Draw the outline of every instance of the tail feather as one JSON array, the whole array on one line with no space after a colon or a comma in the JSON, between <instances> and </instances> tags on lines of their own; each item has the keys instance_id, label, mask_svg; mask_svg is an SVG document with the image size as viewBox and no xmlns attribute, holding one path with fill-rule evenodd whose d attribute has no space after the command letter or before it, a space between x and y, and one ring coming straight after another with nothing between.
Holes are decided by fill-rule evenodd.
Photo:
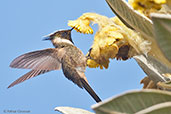
<instances>
[{"instance_id":1,"label":"tail feather","mask_svg":"<svg viewBox=\"0 0 171 114\"><path fill-rule=\"evenodd\" d=\"M86 90L93 98L97 103L102 101L94 91L86 81L82 78L81 77L81 81L83 86Z\"/></svg>"}]
</instances>

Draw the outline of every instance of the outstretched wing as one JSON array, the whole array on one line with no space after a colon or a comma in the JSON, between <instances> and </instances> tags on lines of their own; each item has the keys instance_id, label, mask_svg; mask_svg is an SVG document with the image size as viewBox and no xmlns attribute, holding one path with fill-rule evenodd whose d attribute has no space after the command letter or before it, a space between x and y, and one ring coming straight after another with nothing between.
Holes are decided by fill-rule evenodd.
<instances>
[{"instance_id":1,"label":"outstretched wing","mask_svg":"<svg viewBox=\"0 0 171 114\"><path fill-rule=\"evenodd\" d=\"M21 77L19 78L11 84L8 86L8 88L13 87L13 86L18 84L33 77L35 77L41 74L43 74L47 72L49 72L49 70L31 70L31 71L27 73Z\"/></svg>"},{"instance_id":2,"label":"outstretched wing","mask_svg":"<svg viewBox=\"0 0 171 114\"><path fill-rule=\"evenodd\" d=\"M15 68L21 68L28 69L32 69L32 70L21 77L15 81L10 85L7 87L9 88L13 86L31 78L39 75L50 71L53 70L59 70L61 67L61 60L64 54L65 54L65 50L64 49L50 48L48 49L46 49L32 52L24 54L20 56L13 60L11 64L10 63L10 67Z\"/></svg>"},{"instance_id":3,"label":"outstretched wing","mask_svg":"<svg viewBox=\"0 0 171 114\"><path fill-rule=\"evenodd\" d=\"M32 52L24 54L20 56L13 60L11 64L10 63L10 67L15 68L33 69L36 70L57 70L61 68L61 59L65 53L65 50L64 49L50 48L48 49L46 49Z\"/></svg>"}]
</instances>

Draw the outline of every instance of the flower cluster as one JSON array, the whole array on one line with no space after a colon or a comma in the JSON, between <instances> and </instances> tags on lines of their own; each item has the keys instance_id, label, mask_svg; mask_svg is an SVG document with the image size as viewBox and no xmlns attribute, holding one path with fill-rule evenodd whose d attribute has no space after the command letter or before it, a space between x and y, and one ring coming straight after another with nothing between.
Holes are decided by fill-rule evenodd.
<instances>
[{"instance_id":1,"label":"flower cluster","mask_svg":"<svg viewBox=\"0 0 171 114\"><path fill-rule=\"evenodd\" d=\"M74 27L74 29L78 32L86 34L93 34L93 29L88 25L90 25L90 21L88 19L84 18L83 19L84 15L82 18L78 18L78 19L73 21L69 21L68 26Z\"/></svg>"},{"instance_id":2,"label":"flower cluster","mask_svg":"<svg viewBox=\"0 0 171 114\"><path fill-rule=\"evenodd\" d=\"M98 24L99 28L94 37L94 41L90 51L89 51L87 55L89 59L87 61L87 65L91 68L101 67L99 68L103 69L104 66L104 68L108 68L109 63L109 59L113 59L114 58L122 60L126 60L134 55L135 55L141 52L143 53L147 53L150 49L148 45L149 45L145 40L141 39L138 34L125 26L117 17L111 18L94 13L85 13L76 20L72 21L69 21L68 25L72 27L76 30L81 33L85 33L90 34L94 32L90 26L90 23L93 22L93 24Z\"/></svg>"},{"instance_id":3,"label":"flower cluster","mask_svg":"<svg viewBox=\"0 0 171 114\"><path fill-rule=\"evenodd\" d=\"M128 0L129 3L134 9L148 17L149 17L149 14L152 13L158 12L162 7L163 6L161 5L166 3L166 0Z\"/></svg>"},{"instance_id":4,"label":"flower cluster","mask_svg":"<svg viewBox=\"0 0 171 114\"><path fill-rule=\"evenodd\" d=\"M99 26L99 30L96 33L94 39L93 46L92 44L91 50L87 55L91 56L89 57L91 58L87 60L87 65L92 68L100 67L102 69L103 67L108 68L109 61L110 57L111 59L115 58L121 46L124 45L128 44L126 40L124 40L124 35L120 32L121 30L121 28L111 19L101 15L94 13L85 13L76 20L72 21L69 21L68 25L72 27L74 27L74 29L81 33L86 33L88 34L93 32L87 32L89 31L93 31L91 27L90 28L90 24L92 21L95 25L96 22Z\"/></svg>"},{"instance_id":5,"label":"flower cluster","mask_svg":"<svg viewBox=\"0 0 171 114\"><path fill-rule=\"evenodd\" d=\"M88 60L87 65L90 67L96 67L100 66L101 70L103 67L108 68L109 60L110 57L111 59L115 58L121 45L125 44L127 42L124 40L124 36L121 33L117 32L118 30L116 27L112 26L107 26L105 27L96 33L95 37L94 38L94 43L93 43L91 51L90 50L89 54L92 59Z\"/></svg>"}]
</instances>

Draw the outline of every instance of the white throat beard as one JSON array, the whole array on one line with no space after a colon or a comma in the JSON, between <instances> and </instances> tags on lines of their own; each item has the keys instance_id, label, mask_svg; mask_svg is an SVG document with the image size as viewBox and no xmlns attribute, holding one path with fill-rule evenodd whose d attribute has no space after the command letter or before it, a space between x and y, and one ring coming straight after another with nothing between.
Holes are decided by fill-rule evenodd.
<instances>
[{"instance_id":1,"label":"white throat beard","mask_svg":"<svg viewBox=\"0 0 171 114\"><path fill-rule=\"evenodd\" d=\"M62 39L59 37L56 38L52 41L55 43L65 43L73 45L73 44L70 40L64 39Z\"/></svg>"}]
</instances>

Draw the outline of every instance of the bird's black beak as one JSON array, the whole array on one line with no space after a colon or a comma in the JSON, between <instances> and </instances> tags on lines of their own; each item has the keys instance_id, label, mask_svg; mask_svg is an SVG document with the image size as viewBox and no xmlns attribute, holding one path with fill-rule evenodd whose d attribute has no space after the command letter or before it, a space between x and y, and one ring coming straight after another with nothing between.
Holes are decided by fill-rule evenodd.
<instances>
[{"instance_id":1,"label":"bird's black beak","mask_svg":"<svg viewBox=\"0 0 171 114\"><path fill-rule=\"evenodd\" d=\"M69 30L71 31L75 28L74 27Z\"/></svg>"},{"instance_id":2,"label":"bird's black beak","mask_svg":"<svg viewBox=\"0 0 171 114\"><path fill-rule=\"evenodd\" d=\"M44 38L43 36L43 41L47 40L51 40L51 37L49 36L45 36Z\"/></svg>"}]
</instances>

